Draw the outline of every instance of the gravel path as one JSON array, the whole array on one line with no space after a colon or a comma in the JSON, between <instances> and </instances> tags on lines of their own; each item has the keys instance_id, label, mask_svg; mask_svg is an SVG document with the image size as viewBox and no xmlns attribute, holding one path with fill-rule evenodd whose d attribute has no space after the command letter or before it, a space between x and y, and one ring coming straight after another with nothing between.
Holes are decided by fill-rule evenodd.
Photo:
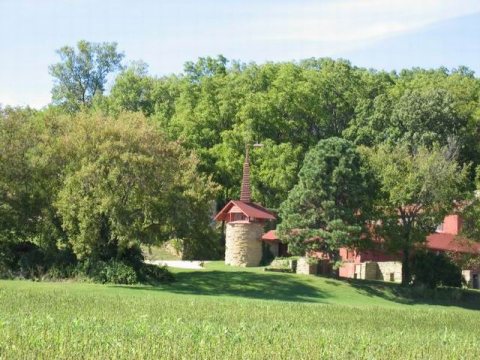
<instances>
[{"instance_id":1,"label":"gravel path","mask_svg":"<svg viewBox=\"0 0 480 360\"><path fill-rule=\"evenodd\" d=\"M146 263L163 266L166 266L175 268L196 269L203 269L203 261L194 261L172 260L145 260Z\"/></svg>"}]
</instances>

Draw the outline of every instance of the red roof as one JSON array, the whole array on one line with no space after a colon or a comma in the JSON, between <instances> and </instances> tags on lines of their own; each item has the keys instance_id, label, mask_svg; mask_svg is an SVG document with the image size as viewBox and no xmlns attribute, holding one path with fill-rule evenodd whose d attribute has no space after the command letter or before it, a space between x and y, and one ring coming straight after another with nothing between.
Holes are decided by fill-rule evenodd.
<instances>
[{"instance_id":1,"label":"red roof","mask_svg":"<svg viewBox=\"0 0 480 360\"><path fill-rule=\"evenodd\" d=\"M242 201L236 200L231 200L215 217L215 221L220 221L227 220L227 216L232 207L235 206L246 216L250 218L253 218L261 220L275 220L276 218L274 214L268 210L257 204L253 203L247 203Z\"/></svg>"},{"instance_id":2,"label":"red roof","mask_svg":"<svg viewBox=\"0 0 480 360\"><path fill-rule=\"evenodd\" d=\"M480 243L474 243L468 240L459 238L455 234L441 233L435 233L428 236L426 245L428 249L432 250L447 251L466 253L475 253L480 254Z\"/></svg>"},{"instance_id":3,"label":"red roof","mask_svg":"<svg viewBox=\"0 0 480 360\"><path fill-rule=\"evenodd\" d=\"M455 234L441 233L434 233L427 236L426 247L430 250L444 251L448 251L464 253L480 254L480 243L476 243L465 239L459 238ZM262 236L262 240L267 241L272 241L279 240L275 230L270 230Z\"/></svg>"},{"instance_id":4,"label":"red roof","mask_svg":"<svg viewBox=\"0 0 480 360\"><path fill-rule=\"evenodd\" d=\"M262 236L262 240L267 241L278 241L279 239L276 234L276 231L274 230L270 230Z\"/></svg>"}]
</instances>

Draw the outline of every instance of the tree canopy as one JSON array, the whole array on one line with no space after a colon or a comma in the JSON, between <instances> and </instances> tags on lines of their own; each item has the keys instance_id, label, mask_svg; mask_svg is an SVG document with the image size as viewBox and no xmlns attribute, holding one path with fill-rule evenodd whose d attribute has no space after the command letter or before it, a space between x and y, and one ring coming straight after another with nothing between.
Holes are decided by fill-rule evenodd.
<instances>
[{"instance_id":1,"label":"tree canopy","mask_svg":"<svg viewBox=\"0 0 480 360\"><path fill-rule=\"evenodd\" d=\"M460 167L447 148L437 148L430 150L420 146L413 154L406 145L393 147L388 145L384 145L374 149L364 149L369 159L373 171L380 185L377 205L381 210L379 214L382 223L376 230L381 234L391 251L402 251L402 282L407 285L411 279L409 260L413 250L416 245L425 243L427 235L435 231L438 224L442 223L445 216L455 209L455 201L464 199L468 173L468 166Z\"/></svg>"},{"instance_id":2,"label":"tree canopy","mask_svg":"<svg viewBox=\"0 0 480 360\"><path fill-rule=\"evenodd\" d=\"M279 227L281 237L287 241L291 252L300 255L314 251L319 251L337 260L339 247L351 247L360 245L360 239L368 236L368 220L372 219L371 207L374 200L375 186L368 168L352 143L346 140L334 137L321 141L306 154L302 167L299 173L298 182L289 193L287 199L282 203L280 213L282 221Z\"/></svg>"},{"instance_id":3,"label":"tree canopy","mask_svg":"<svg viewBox=\"0 0 480 360\"><path fill-rule=\"evenodd\" d=\"M231 61L222 56L208 57L185 63L184 72L161 77L150 75L146 64L139 61L123 68L123 55L114 43L95 43L80 41L75 48L66 45L58 51L61 61L48 69L54 80L51 105L41 110L0 108L0 238L28 241L49 249L71 249L78 257L94 255L101 241L127 247L134 242L150 243L173 237L184 239L193 253L221 239L211 223L214 200L218 209L239 195L245 143L259 142L265 145L251 153L251 180L253 199L274 210L280 210L283 229L310 229L310 235L324 240L308 245L299 239L291 239L292 248L308 250L320 246L334 257L336 246L356 243L365 233L365 217L372 211L384 210L383 229L392 249L408 251L452 209L452 201L465 198L460 187L472 189L480 164L480 79L468 68L426 70L418 68L389 72L360 68L342 59L316 58L286 62L246 63ZM470 224L476 223L480 211L472 210ZM399 223L393 219L400 214L407 217ZM110 92L106 85L109 78L112 82ZM370 189L377 183L378 191Z\"/></svg>"},{"instance_id":4,"label":"tree canopy","mask_svg":"<svg viewBox=\"0 0 480 360\"><path fill-rule=\"evenodd\" d=\"M81 39L77 44L77 52L73 47L67 46L60 48L57 52L60 57L61 61L49 67L49 72L54 78L54 86L52 90L52 98L54 103L63 105L70 110L77 110L83 106L91 104L95 96L104 92L108 75L122 68L121 62L125 54L117 52L117 43L92 43Z\"/></svg>"},{"instance_id":5,"label":"tree canopy","mask_svg":"<svg viewBox=\"0 0 480 360\"><path fill-rule=\"evenodd\" d=\"M12 109L3 114L0 123L0 148L5 150L0 153L0 212L2 216L0 223L0 249L13 249L18 243L23 248L42 253L42 267L55 266L61 256L89 262L127 260L123 258L138 252L141 244L159 245L170 239L182 239L191 250L201 239L204 253L218 245L210 224L212 204L217 188L208 176L197 173L198 161L194 154L190 154L177 142L172 142L152 123L139 113L123 113L114 118L95 112L80 112L74 116L58 114L54 110L41 113ZM123 271L122 266L112 265L116 271ZM0 266L3 259L0 255Z\"/></svg>"}]
</instances>

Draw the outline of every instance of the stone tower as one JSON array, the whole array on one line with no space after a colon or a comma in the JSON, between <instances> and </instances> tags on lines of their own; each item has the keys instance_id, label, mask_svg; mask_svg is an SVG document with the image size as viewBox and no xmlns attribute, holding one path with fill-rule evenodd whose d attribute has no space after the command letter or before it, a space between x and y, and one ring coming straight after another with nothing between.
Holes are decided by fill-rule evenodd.
<instances>
[{"instance_id":1,"label":"stone tower","mask_svg":"<svg viewBox=\"0 0 480 360\"><path fill-rule=\"evenodd\" d=\"M232 200L216 215L215 220L226 222L226 235L225 264L235 266L259 266L262 256L262 243L261 238L264 231L264 225L266 221L276 220L274 214L264 208L260 204L255 204L251 200L249 151L247 146L245 160L243 166L243 175L242 179L240 200Z\"/></svg>"}]
</instances>

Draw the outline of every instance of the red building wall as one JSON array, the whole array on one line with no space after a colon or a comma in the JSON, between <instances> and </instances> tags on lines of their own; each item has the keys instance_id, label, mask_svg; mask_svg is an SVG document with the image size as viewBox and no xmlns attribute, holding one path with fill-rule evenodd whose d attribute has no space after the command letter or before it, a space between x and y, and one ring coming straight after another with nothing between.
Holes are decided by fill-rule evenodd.
<instances>
[{"instance_id":1,"label":"red building wall","mask_svg":"<svg viewBox=\"0 0 480 360\"><path fill-rule=\"evenodd\" d=\"M459 215L449 215L447 216L446 216L442 225L438 231L438 232L456 235L458 235L460 232L462 224L462 221Z\"/></svg>"}]
</instances>

